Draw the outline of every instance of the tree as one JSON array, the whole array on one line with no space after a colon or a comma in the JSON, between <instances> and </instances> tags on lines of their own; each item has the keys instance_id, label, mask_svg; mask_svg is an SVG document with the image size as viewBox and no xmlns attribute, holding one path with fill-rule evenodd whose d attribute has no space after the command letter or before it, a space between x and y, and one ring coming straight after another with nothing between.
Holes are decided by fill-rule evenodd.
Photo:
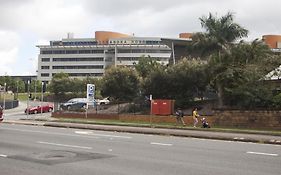
<instances>
[{"instance_id":1,"label":"tree","mask_svg":"<svg viewBox=\"0 0 281 175\"><path fill-rule=\"evenodd\" d=\"M135 65L136 70L139 74L141 78L142 77L144 79L152 72L157 70L165 68L165 66L157 62L158 61L154 59L149 56L148 57L142 56L139 60L138 64Z\"/></svg>"},{"instance_id":2,"label":"tree","mask_svg":"<svg viewBox=\"0 0 281 175\"><path fill-rule=\"evenodd\" d=\"M157 99L174 99L174 98L171 91L172 89L171 84L172 86L173 82L169 77L167 72L163 69L158 69L160 70L155 70L153 71L149 74L147 76L144 80L142 84L142 94L146 96L153 95L153 98Z\"/></svg>"},{"instance_id":3,"label":"tree","mask_svg":"<svg viewBox=\"0 0 281 175\"><path fill-rule=\"evenodd\" d=\"M221 59L228 57L224 55L231 55L231 49L235 41L242 38L247 36L248 30L245 29L238 24L233 21L233 13L228 12L225 16L218 18L210 13L208 17L204 16L200 18L201 26L205 29L205 33L198 33L194 35L193 40L193 44L194 48L203 48L200 49L202 53L212 55L209 57L213 63L212 72L216 74L213 75L213 81L218 93L219 107L223 107L223 96L224 88L222 82L224 82L225 65L226 60Z\"/></svg>"},{"instance_id":4,"label":"tree","mask_svg":"<svg viewBox=\"0 0 281 175\"><path fill-rule=\"evenodd\" d=\"M226 70L219 75L224 76L224 94L225 104L231 106L237 106L241 108L268 107L272 106L273 93L272 90L272 85L264 80L266 75L269 71L273 70L276 66L281 64L280 58L272 53L268 47L261 40L255 40L250 43L241 42L232 47L231 54L223 59L227 61L224 66Z\"/></svg>"},{"instance_id":5,"label":"tree","mask_svg":"<svg viewBox=\"0 0 281 175\"><path fill-rule=\"evenodd\" d=\"M50 92L54 93L56 95L65 95L66 92L71 92L71 81L68 74L64 73L57 73L59 74L55 74L52 79L50 85Z\"/></svg>"},{"instance_id":6,"label":"tree","mask_svg":"<svg viewBox=\"0 0 281 175\"><path fill-rule=\"evenodd\" d=\"M206 64L199 60L191 60L183 59L175 65L154 71L148 75L143 84L143 94L146 95L152 94L156 98L168 99L172 99L176 100L177 104L181 106L187 105L194 101L195 97L202 97L205 90L209 81L208 82L208 77L206 73Z\"/></svg>"},{"instance_id":7,"label":"tree","mask_svg":"<svg viewBox=\"0 0 281 175\"><path fill-rule=\"evenodd\" d=\"M117 100L122 101L132 100L134 98L138 95L140 90L139 84L139 78L137 73L134 68L124 67L119 66L117 67L111 67L107 69L104 76L102 80L102 85L101 92L102 96L109 96Z\"/></svg>"}]
</instances>

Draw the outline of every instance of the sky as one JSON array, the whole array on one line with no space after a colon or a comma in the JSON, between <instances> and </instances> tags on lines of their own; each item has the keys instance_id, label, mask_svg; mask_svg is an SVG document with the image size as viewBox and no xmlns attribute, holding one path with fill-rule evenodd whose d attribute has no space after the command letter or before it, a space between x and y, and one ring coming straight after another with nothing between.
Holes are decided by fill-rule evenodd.
<instances>
[{"instance_id":1,"label":"sky","mask_svg":"<svg viewBox=\"0 0 281 175\"><path fill-rule=\"evenodd\" d=\"M111 31L134 35L141 37L165 37L178 38L179 33L190 32L204 32L200 24L199 18L205 16L211 13L219 17L231 11L235 16L234 21L250 31L248 37L243 39L250 41L257 38L261 39L262 35L270 34L281 35L281 23L280 19L281 13L281 1L277 0L0 0L0 76L6 75L10 76L15 75L36 75L37 65L39 50L35 45L49 44L49 40L60 40L66 37L69 32L74 33L74 38L94 38L95 31Z\"/></svg>"}]
</instances>

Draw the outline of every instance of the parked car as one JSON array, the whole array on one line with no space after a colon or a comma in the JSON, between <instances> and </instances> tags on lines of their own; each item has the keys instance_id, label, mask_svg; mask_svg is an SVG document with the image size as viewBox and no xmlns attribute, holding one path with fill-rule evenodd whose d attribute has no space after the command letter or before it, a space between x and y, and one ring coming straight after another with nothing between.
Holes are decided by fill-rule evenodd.
<instances>
[{"instance_id":1,"label":"parked car","mask_svg":"<svg viewBox=\"0 0 281 175\"><path fill-rule=\"evenodd\" d=\"M31 114L35 114L39 113L43 112L42 113L54 111L53 110L54 107L53 104L49 103L47 104L45 104L41 106L41 105L29 107L25 109L25 113Z\"/></svg>"},{"instance_id":2,"label":"parked car","mask_svg":"<svg viewBox=\"0 0 281 175\"><path fill-rule=\"evenodd\" d=\"M110 102L109 97L105 98L100 100L101 99L96 99L96 104L99 105L109 104Z\"/></svg>"},{"instance_id":3,"label":"parked car","mask_svg":"<svg viewBox=\"0 0 281 175\"><path fill-rule=\"evenodd\" d=\"M87 99L85 98L73 98L66 102L61 104L60 107L63 110L77 110L81 109L86 108L87 103Z\"/></svg>"}]
</instances>

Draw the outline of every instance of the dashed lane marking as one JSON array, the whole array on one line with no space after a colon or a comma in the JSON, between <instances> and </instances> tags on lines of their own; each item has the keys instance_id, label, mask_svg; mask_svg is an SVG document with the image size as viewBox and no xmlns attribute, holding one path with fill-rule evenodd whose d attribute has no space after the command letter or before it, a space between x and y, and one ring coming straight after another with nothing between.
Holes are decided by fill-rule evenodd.
<instances>
[{"instance_id":1,"label":"dashed lane marking","mask_svg":"<svg viewBox=\"0 0 281 175\"><path fill-rule=\"evenodd\" d=\"M172 146L174 144L166 143L160 143L156 142L152 142L149 144L154 145L167 146Z\"/></svg>"},{"instance_id":2,"label":"dashed lane marking","mask_svg":"<svg viewBox=\"0 0 281 175\"><path fill-rule=\"evenodd\" d=\"M278 156L278 154L269 153L257 152L255 152L249 151L245 153L249 154L253 154L260 155L273 156Z\"/></svg>"},{"instance_id":3,"label":"dashed lane marking","mask_svg":"<svg viewBox=\"0 0 281 175\"><path fill-rule=\"evenodd\" d=\"M38 141L37 143L41 144L52 145L56 146L69 147L73 148L88 149L92 149L92 147L87 147L83 146L73 145L62 144L56 143L46 142Z\"/></svg>"},{"instance_id":4,"label":"dashed lane marking","mask_svg":"<svg viewBox=\"0 0 281 175\"><path fill-rule=\"evenodd\" d=\"M0 153L0 157L8 158L7 157L7 155L1 154Z\"/></svg>"},{"instance_id":5,"label":"dashed lane marking","mask_svg":"<svg viewBox=\"0 0 281 175\"><path fill-rule=\"evenodd\" d=\"M91 131L75 131L76 134L80 134L94 136L104 137L119 138L127 139L131 139L133 137L126 136L114 135L100 134L95 134Z\"/></svg>"}]
</instances>

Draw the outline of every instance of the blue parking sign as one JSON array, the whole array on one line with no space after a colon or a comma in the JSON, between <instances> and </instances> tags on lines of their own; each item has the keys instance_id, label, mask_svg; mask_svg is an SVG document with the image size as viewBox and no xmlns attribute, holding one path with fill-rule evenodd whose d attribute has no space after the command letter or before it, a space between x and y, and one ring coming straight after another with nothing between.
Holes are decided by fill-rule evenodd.
<instances>
[{"instance_id":1,"label":"blue parking sign","mask_svg":"<svg viewBox=\"0 0 281 175\"><path fill-rule=\"evenodd\" d=\"M87 84L87 98L89 101L93 101L94 100L95 90L95 85L93 84Z\"/></svg>"}]
</instances>

